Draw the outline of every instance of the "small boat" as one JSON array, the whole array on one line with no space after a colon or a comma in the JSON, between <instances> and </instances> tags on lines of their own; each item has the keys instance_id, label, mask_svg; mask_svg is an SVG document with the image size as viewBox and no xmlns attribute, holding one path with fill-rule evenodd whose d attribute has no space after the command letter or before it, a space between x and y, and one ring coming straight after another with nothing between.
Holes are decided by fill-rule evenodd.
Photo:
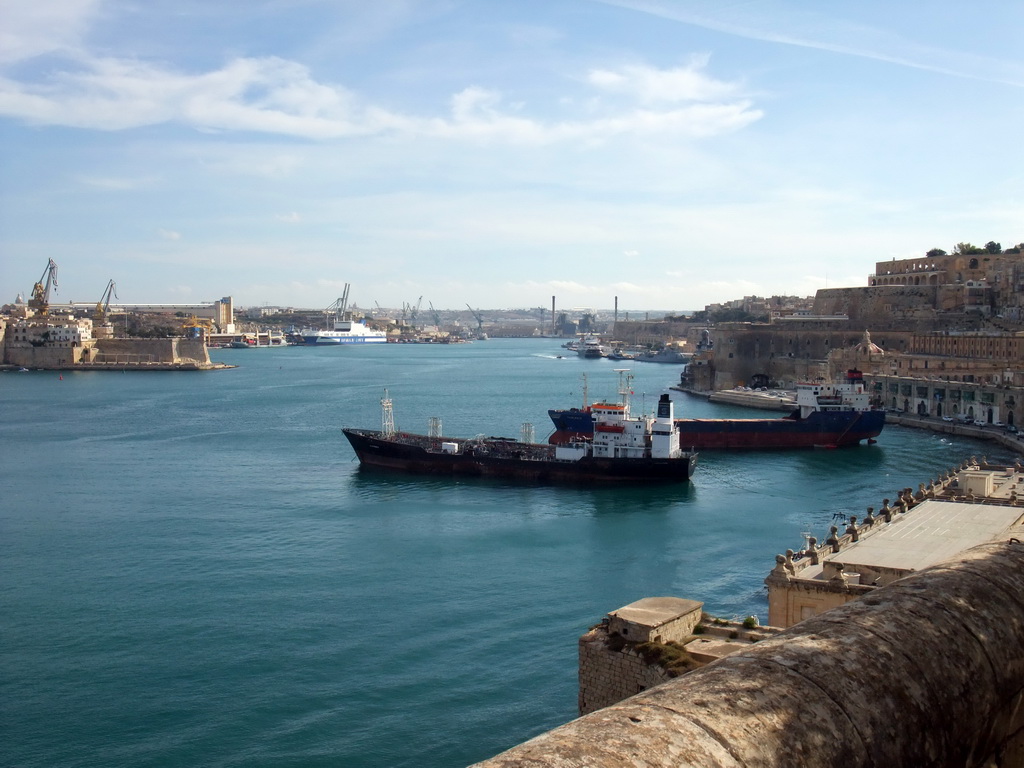
<instances>
[{"instance_id":1,"label":"small boat","mask_svg":"<svg viewBox=\"0 0 1024 768\"><path fill-rule=\"evenodd\" d=\"M383 430L343 429L362 466L413 473L482 476L543 483L639 483L652 481L683 482L689 479L696 465L697 453L680 448L678 432L673 427L673 405L667 394L661 396L655 416L632 416L628 407L629 377L620 391L620 403L596 403L592 406L593 434L589 440L552 445L501 437L452 438L440 436L440 420L432 419L432 428L427 435L394 431L391 402L386 391L382 402Z\"/></svg>"}]
</instances>

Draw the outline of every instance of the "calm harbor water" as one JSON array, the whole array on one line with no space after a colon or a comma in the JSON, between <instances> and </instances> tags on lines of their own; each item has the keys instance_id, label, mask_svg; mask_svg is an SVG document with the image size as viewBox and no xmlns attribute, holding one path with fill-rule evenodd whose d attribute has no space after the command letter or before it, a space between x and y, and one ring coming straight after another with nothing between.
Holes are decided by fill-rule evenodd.
<instances>
[{"instance_id":1,"label":"calm harbor water","mask_svg":"<svg viewBox=\"0 0 1024 768\"><path fill-rule=\"evenodd\" d=\"M426 432L428 417L442 416L446 435L519 434L522 422L534 423L539 441L549 432L546 408L579 405L584 371L592 398L614 396L618 363L571 358L554 340L493 340L471 344L214 351L213 358L240 367L210 373L0 373L0 616L0 764L14 766L406 766L450 768L483 759L576 716L576 638L609 611L645 596L674 595L701 600L718 616L767 615L763 580L779 551L800 546L804 531L823 537L836 514L856 514L974 454L1000 455L990 445L889 426L876 445L838 451L703 454L692 483L676 487L614 488L521 487L501 482L418 478L361 472L339 428L379 426L382 389L389 388L399 429ZM634 363L634 405L652 407L660 393L678 380L679 367ZM758 415L675 394L678 415Z\"/></svg>"}]
</instances>

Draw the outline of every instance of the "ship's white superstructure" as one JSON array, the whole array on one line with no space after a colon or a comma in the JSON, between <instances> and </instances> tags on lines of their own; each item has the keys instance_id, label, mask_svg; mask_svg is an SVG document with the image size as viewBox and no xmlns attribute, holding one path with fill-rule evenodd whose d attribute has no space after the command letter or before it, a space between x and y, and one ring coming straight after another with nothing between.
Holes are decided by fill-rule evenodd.
<instances>
[{"instance_id":1,"label":"ship's white superstructure","mask_svg":"<svg viewBox=\"0 0 1024 768\"><path fill-rule=\"evenodd\" d=\"M334 318L330 329L324 330L309 328L303 329L299 334L306 345L317 345L357 343L383 343L387 341L387 336L385 332L369 328L363 323L352 318L352 314L348 309L348 300L350 285L345 283L343 296L327 309L328 318Z\"/></svg>"},{"instance_id":2,"label":"ship's white superstructure","mask_svg":"<svg viewBox=\"0 0 1024 768\"><path fill-rule=\"evenodd\" d=\"M303 329L300 334L306 344L317 344L321 345L351 343L383 343L387 341L387 334L382 331L371 329L361 322L353 320L337 320L331 330Z\"/></svg>"}]
</instances>

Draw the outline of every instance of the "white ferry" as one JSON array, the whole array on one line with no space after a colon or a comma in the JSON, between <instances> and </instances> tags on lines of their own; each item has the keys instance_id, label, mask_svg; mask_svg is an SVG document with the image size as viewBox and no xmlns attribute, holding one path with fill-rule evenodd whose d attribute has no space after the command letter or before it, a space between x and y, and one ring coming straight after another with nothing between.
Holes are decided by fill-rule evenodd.
<instances>
[{"instance_id":1,"label":"white ferry","mask_svg":"<svg viewBox=\"0 0 1024 768\"><path fill-rule=\"evenodd\" d=\"M377 343L387 343L387 336L385 332L369 328L363 322L353 319L351 312L347 311L348 299L350 286L346 282L342 296L326 310L328 320L333 317L332 327L327 330L308 328L303 329L298 333L305 345L327 345Z\"/></svg>"},{"instance_id":2,"label":"white ferry","mask_svg":"<svg viewBox=\"0 0 1024 768\"><path fill-rule=\"evenodd\" d=\"M332 330L321 330L309 328L299 331L305 344L310 345L315 344L320 345L358 343L385 343L387 339L387 333L369 328L361 322L349 319L335 320Z\"/></svg>"}]
</instances>

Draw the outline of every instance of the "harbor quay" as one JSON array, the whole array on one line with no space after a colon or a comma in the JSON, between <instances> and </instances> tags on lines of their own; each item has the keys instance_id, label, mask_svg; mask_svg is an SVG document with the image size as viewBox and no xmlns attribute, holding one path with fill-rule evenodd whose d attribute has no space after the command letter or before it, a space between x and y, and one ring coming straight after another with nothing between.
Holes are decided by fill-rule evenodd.
<instances>
[{"instance_id":1,"label":"harbor quay","mask_svg":"<svg viewBox=\"0 0 1024 768\"><path fill-rule=\"evenodd\" d=\"M706 614L700 601L678 597L647 597L610 613L579 639L579 718L477 765L485 768L595 766L882 766L1018 766L1024 764L1024 568L1024 465L1000 466L973 457L913 489L904 488L841 525L833 525L823 543L808 535L802 547L779 555L767 578L770 626L758 626L756 619L724 620Z\"/></svg>"}]
</instances>

